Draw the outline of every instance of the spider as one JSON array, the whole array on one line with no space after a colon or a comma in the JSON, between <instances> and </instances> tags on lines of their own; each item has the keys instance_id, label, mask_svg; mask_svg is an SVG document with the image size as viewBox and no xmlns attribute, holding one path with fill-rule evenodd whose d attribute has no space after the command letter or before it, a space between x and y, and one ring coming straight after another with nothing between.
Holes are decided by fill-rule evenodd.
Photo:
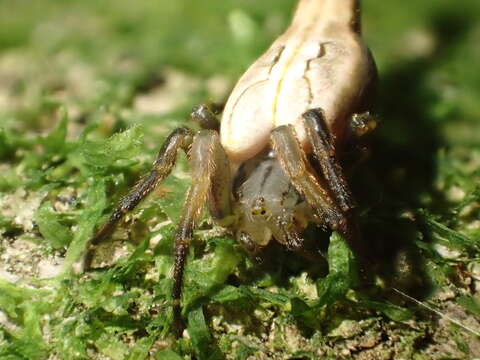
<instances>
[{"instance_id":1,"label":"spider","mask_svg":"<svg viewBox=\"0 0 480 360\"><path fill-rule=\"evenodd\" d=\"M111 233L116 223L154 189L173 169L179 149L186 151L193 177L175 235L173 301L174 326L178 332L182 327L180 302L184 269L188 250L196 223L206 202L212 218L219 224L229 229L240 243L249 253L256 254L273 239L294 251L301 251L304 245L302 232L310 222L340 233L351 243L357 241L358 233L354 214L355 204L341 164L342 153L346 146L374 128L376 123L369 114L370 100L376 80L376 69L372 56L361 39L359 2L355 0L300 0L290 26L246 72L240 79L226 102L221 121L217 119L218 111L212 105L204 104L193 108L192 117L203 129L197 132L185 127L177 128L168 136L160 150L150 173L143 177L119 203L108 220L90 242L94 245Z\"/></svg>"}]
</instances>

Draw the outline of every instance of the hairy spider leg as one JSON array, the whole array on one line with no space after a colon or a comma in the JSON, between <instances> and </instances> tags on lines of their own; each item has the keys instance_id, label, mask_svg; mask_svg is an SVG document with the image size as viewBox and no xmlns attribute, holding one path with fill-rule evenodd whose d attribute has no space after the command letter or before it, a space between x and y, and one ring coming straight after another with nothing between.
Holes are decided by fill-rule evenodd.
<instances>
[{"instance_id":1,"label":"hairy spider leg","mask_svg":"<svg viewBox=\"0 0 480 360\"><path fill-rule=\"evenodd\" d=\"M350 178L357 168L365 162L370 157L370 147L367 145L370 139L370 135L377 129L379 123L379 119L371 114L368 112L354 113L351 117L349 121L347 133L341 155L341 159L345 173L347 174L347 178Z\"/></svg>"},{"instance_id":2,"label":"hairy spider leg","mask_svg":"<svg viewBox=\"0 0 480 360\"><path fill-rule=\"evenodd\" d=\"M194 132L186 127L176 129L168 136L160 150L149 174L141 178L129 192L120 200L107 221L97 232L89 242L82 266L84 270L90 267L93 253L94 247L111 234L119 220L128 212L134 209L140 202L143 199L155 189L157 185L169 175L176 161L178 149L182 149L188 154L194 136Z\"/></svg>"},{"instance_id":3,"label":"hairy spider leg","mask_svg":"<svg viewBox=\"0 0 480 360\"><path fill-rule=\"evenodd\" d=\"M345 213L355 207L352 195L340 164L336 156L336 151L324 118L322 109L312 109L304 113L303 116L308 139L312 147L312 151L315 160L319 166L326 181L329 186L334 197L337 203Z\"/></svg>"},{"instance_id":4,"label":"hairy spider leg","mask_svg":"<svg viewBox=\"0 0 480 360\"><path fill-rule=\"evenodd\" d=\"M184 206L175 237L174 282L172 291L174 324L173 328L178 337L184 327L181 317L181 308L180 304L185 264L189 246L191 242L196 221L199 217L204 204L208 200L212 216L219 220L230 215L231 211L231 202L230 193L231 189L230 170L227 156L220 142L218 132L211 130L201 130L194 138L190 153L190 159L192 178L192 183L187 194Z\"/></svg>"},{"instance_id":5,"label":"hairy spider leg","mask_svg":"<svg viewBox=\"0 0 480 360\"><path fill-rule=\"evenodd\" d=\"M377 128L378 124L378 118L372 115L369 111L359 113L354 113L351 117L349 123L349 134L348 136L358 141L359 140L369 135Z\"/></svg>"},{"instance_id":6,"label":"hairy spider leg","mask_svg":"<svg viewBox=\"0 0 480 360\"><path fill-rule=\"evenodd\" d=\"M343 217L342 222L338 228L346 238L350 245L356 249L359 254L364 253L360 239L360 231L353 210L356 206L344 173L344 171L337 157L338 151L334 148L334 144L321 109L312 109L303 114L307 137L312 147L313 156L322 172L322 175L330 191L336 202L343 212ZM372 120L366 114L361 117L366 121Z\"/></svg>"},{"instance_id":7,"label":"hairy spider leg","mask_svg":"<svg viewBox=\"0 0 480 360\"><path fill-rule=\"evenodd\" d=\"M314 175L314 170L310 167L305 154L296 136L293 125L283 125L274 129L271 134L271 140L272 146L283 169L298 192L302 194L307 202L317 213L317 222L324 223L329 227L334 230L343 228L346 220L343 212L329 193L328 187L321 183L319 178Z\"/></svg>"},{"instance_id":8,"label":"hairy spider leg","mask_svg":"<svg viewBox=\"0 0 480 360\"><path fill-rule=\"evenodd\" d=\"M198 123L202 129L208 129L215 130L219 131L220 127L220 121L218 116L223 110L224 106L219 104L213 103L203 103L193 107L190 116L193 121Z\"/></svg>"},{"instance_id":9,"label":"hairy spider leg","mask_svg":"<svg viewBox=\"0 0 480 360\"><path fill-rule=\"evenodd\" d=\"M190 129L182 127L175 130L168 136L161 148L150 172L139 181L128 194L121 199L110 217L89 242L89 248L83 262L84 269L90 266L93 247L110 235L118 221L128 212L132 210L163 180L169 175L176 162L179 149L183 149L189 158L192 171L192 183L187 194L186 199L175 237L174 282L172 291L174 323L173 327L178 336L183 329L180 302L185 263L194 228L204 204L208 201L209 209L214 219L221 222L231 217L232 207L230 194L231 190L231 178L229 161L219 139L218 132L211 130L203 130L196 134Z\"/></svg>"}]
</instances>

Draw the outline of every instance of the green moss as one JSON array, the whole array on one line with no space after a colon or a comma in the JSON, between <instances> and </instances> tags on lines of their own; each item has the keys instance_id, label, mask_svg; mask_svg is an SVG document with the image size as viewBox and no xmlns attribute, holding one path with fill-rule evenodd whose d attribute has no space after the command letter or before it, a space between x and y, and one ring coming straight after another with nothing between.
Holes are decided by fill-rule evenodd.
<instances>
[{"instance_id":1,"label":"green moss","mask_svg":"<svg viewBox=\"0 0 480 360\"><path fill-rule=\"evenodd\" d=\"M229 0L135 2L120 0L66 2L46 0L34 4L7 0L0 5L0 64L0 275L0 345L1 359L96 359L263 358L299 358L381 356L388 350L392 357L440 358L442 352L456 358L478 357L478 336L432 317L423 309L391 289L396 288L465 321L478 333L478 251L480 240L480 132L479 23L480 5L472 1L459 5L448 0L407 2L363 2L365 35L379 66L380 82L377 106L381 126L373 141L371 159L352 177L369 266L358 260L340 236L311 233L319 260L313 262L274 247L263 265L251 260L230 236L204 218L198 226L186 269L183 313L189 336L176 341L171 334L171 276L173 237L190 179L186 160L182 155L172 175L122 223L104 248L105 262L82 276L72 271L96 228L106 219L114 204L150 166L164 138L173 128L186 123L190 107L203 100L223 101L235 80L287 25L294 2L289 0L239 1ZM160 107L161 113L151 112L140 101Z\"/></svg>"}]
</instances>

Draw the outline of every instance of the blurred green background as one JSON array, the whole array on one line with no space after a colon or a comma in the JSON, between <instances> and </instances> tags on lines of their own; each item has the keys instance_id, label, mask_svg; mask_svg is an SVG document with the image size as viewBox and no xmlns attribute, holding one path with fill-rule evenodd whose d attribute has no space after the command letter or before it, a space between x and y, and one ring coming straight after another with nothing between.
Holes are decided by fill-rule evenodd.
<instances>
[{"instance_id":1,"label":"blurred green background","mask_svg":"<svg viewBox=\"0 0 480 360\"><path fill-rule=\"evenodd\" d=\"M350 254L335 241L320 250L326 259L317 269L285 254L264 270L246 257L229 237L205 223L197 234L207 245L195 244L187 274L186 303L190 337L176 343L168 333L172 234L189 176L184 158L160 194L134 214L134 229L116 235L116 239L129 240L129 258L85 278L67 271L116 199L147 170L165 136L178 125L187 123L191 106L207 100L223 102L239 76L288 25L295 0L179 0L138 1L114 0L51 1L0 0L0 315L0 355L1 359L88 358L136 359L221 358L360 358L369 352L375 358L471 358L480 354L477 335L444 322L390 291L395 286L422 300L429 300L447 315L462 319L478 332L480 309L478 298L480 218L480 1L363 1L363 32L376 60L381 78L375 110L382 124L373 141L370 161L350 180L361 207L362 228L375 264L365 286L360 286L350 275ZM53 280L45 280L35 263L51 257L64 264ZM342 291L329 288L334 278L344 287ZM321 300L308 298L312 285ZM159 229L155 223L173 220ZM373 339L367 347L361 338Z\"/></svg>"}]
</instances>

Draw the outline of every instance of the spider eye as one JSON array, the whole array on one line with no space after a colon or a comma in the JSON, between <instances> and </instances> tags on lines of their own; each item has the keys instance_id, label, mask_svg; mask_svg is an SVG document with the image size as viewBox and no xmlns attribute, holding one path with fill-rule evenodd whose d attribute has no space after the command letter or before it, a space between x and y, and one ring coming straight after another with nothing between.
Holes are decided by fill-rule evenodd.
<instances>
[{"instance_id":1,"label":"spider eye","mask_svg":"<svg viewBox=\"0 0 480 360\"><path fill-rule=\"evenodd\" d=\"M260 215L263 216L267 214L267 212L265 208L263 207L254 206L251 210L251 214L254 216Z\"/></svg>"},{"instance_id":2,"label":"spider eye","mask_svg":"<svg viewBox=\"0 0 480 360\"><path fill-rule=\"evenodd\" d=\"M263 197L257 197L251 205L251 211L250 209L251 215L256 216L260 215L263 216L267 214L267 211L265 205L265 198Z\"/></svg>"}]
</instances>

